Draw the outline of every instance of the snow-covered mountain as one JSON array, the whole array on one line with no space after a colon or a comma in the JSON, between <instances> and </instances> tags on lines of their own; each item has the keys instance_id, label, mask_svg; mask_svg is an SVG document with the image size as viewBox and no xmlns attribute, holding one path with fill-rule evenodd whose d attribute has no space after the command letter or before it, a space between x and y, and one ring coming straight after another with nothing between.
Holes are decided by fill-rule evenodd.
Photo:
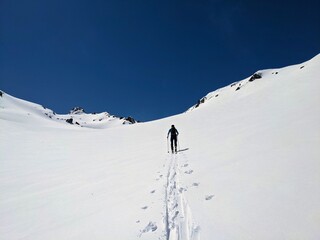
<instances>
[{"instance_id":1,"label":"snow-covered mountain","mask_svg":"<svg viewBox=\"0 0 320 240\"><path fill-rule=\"evenodd\" d=\"M106 112L89 114L85 113L84 109L80 107L76 107L71 110L69 114L57 114L53 111L41 105L22 100L9 95L2 91L0 91L1 99L1 117L5 119L9 119L16 122L22 122L31 124L35 125L39 124L52 125L56 125L56 123L67 125L70 124L77 125L81 127L94 128L99 128L97 129L119 126L125 124L133 124L138 122L131 117L124 118L122 117L117 117Z\"/></svg>"},{"instance_id":2,"label":"snow-covered mountain","mask_svg":"<svg viewBox=\"0 0 320 240\"><path fill-rule=\"evenodd\" d=\"M291 77L291 75L296 75L298 76L306 71L301 71L304 67L309 65L313 66L315 64L312 62L316 62L319 57L318 54L312 61L308 61L304 63L298 64L296 65L278 69L260 70L255 73L247 78L238 82L235 82L225 87L212 92L211 92L202 98L198 100L197 104L196 104L187 110L191 111L198 107L209 100L213 101L215 97L216 98L227 95L238 94L233 92L241 90L239 89L247 88L252 82L257 81L263 81L266 79L270 79L269 81L280 79L280 80L284 77Z\"/></svg>"},{"instance_id":3,"label":"snow-covered mountain","mask_svg":"<svg viewBox=\"0 0 320 240\"><path fill-rule=\"evenodd\" d=\"M320 240L320 111L318 105L320 101L320 54L305 63L283 68L259 71L246 79L210 93L185 113L155 121L96 130L64 123L55 117L51 119L52 111L12 97L4 93L0 98L0 239L33 239L136 239L189 240L194 239L245 240L249 239L270 240L291 239ZM166 137L170 125L174 123L179 132L179 154L167 154L169 146ZM74 119L84 114L79 108L70 115Z\"/></svg>"}]
</instances>

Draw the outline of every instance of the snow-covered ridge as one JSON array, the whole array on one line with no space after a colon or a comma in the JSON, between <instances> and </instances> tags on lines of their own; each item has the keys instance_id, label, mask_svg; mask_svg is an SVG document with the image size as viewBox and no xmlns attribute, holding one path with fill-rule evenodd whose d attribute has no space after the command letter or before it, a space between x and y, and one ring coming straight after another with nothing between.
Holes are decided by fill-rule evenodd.
<instances>
[{"instance_id":1,"label":"snow-covered ridge","mask_svg":"<svg viewBox=\"0 0 320 240\"><path fill-rule=\"evenodd\" d=\"M56 123L61 124L61 123L67 126L71 124L72 125L89 128L106 128L123 125L136 123L138 122L131 117L119 117L112 115L107 112L97 113L85 113L84 109L80 107L76 107L71 110L68 114L58 114L51 110L41 105L26 101L12 96L0 90L0 118L12 121L37 124L39 121L44 122L48 124L52 123L53 125Z\"/></svg>"},{"instance_id":2,"label":"snow-covered ridge","mask_svg":"<svg viewBox=\"0 0 320 240\"><path fill-rule=\"evenodd\" d=\"M205 96L198 100L196 104L189 108L186 112L192 111L197 108L201 105L205 103L211 102L218 98L223 98L227 96L232 96L242 89L248 87L252 83L258 81L274 81L278 80L281 75L287 76L291 74L295 74L296 75L306 70L305 67L308 68L308 65L312 65L315 63L320 61L320 53L313 58L303 63L285 67L281 68L262 70L257 71L252 75L240 81L232 83L228 86L218 89L209 93Z\"/></svg>"}]
</instances>

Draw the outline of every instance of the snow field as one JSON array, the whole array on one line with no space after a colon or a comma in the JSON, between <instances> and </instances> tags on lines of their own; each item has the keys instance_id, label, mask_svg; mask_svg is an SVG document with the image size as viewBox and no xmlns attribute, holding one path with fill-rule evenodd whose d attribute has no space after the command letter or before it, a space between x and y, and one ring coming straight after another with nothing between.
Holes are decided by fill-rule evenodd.
<instances>
[{"instance_id":1,"label":"snow field","mask_svg":"<svg viewBox=\"0 0 320 240\"><path fill-rule=\"evenodd\" d=\"M185 113L152 122L101 129L87 129L44 119L38 110L27 114L34 105L21 105L9 98L0 98L0 239L8 240L19 239L29 240L46 239L149 239L174 240L178 239L193 240L199 239L240 240L256 239L263 240L278 239L295 240L300 239L319 240L320 212L320 112L316 105L320 102L319 88L320 60L319 55L308 62L284 68L260 71L263 77L252 82L243 79L240 90L235 91L236 86L229 86L209 94L213 96L198 107ZM166 134L172 123L180 133L179 138L180 152L175 155L167 154Z\"/></svg>"}]
</instances>

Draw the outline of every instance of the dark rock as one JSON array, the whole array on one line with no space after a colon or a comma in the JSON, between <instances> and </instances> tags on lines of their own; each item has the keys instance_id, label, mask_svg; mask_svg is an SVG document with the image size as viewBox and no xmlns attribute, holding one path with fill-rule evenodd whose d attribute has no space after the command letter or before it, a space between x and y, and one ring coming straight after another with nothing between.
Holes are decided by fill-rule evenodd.
<instances>
[{"instance_id":1,"label":"dark rock","mask_svg":"<svg viewBox=\"0 0 320 240\"><path fill-rule=\"evenodd\" d=\"M1 90L0 92L0 97L4 96L3 95L3 92Z\"/></svg>"},{"instance_id":2,"label":"dark rock","mask_svg":"<svg viewBox=\"0 0 320 240\"><path fill-rule=\"evenodd\" d=\"M216 94L215 97L218 97L220 95Z\"/></svg>"},{"instance_id":3,"label":"dark rock","mask_svg":"<svg viewBox=\"0 0 320 240\"><path fill-rule=\"evenodd\" d=\"M238 86L235 91L236 91L240 90L240 86Z\"/></svg>"},{"instance_id":4,"label":"dark rock","mask_svg":"<svg viewBox=\"0 0 320 240\"><path fill-rule=\"evenodd\" d=\"M80 107L74 107L74 108L70 110L70 114L80 114L85 113L84 109Z\"/></svg>"},{"instance_id":5,"label":"dark rock","mask_svg":"<svg viewBox=\"0 0 320 240\"><path fill-rule=\"evenodd\" d=\"M256 73L254 74L250 77L249 82L251 82L257 79L263 78L262 77L261 73Z\"/></svg>"},{"instance_id":6,"label":"dark rock","mask_svg":"<svg viewBox=\"0 0 320 240\"><path fill-rule=\"evenodd\" d=\"M66 122L72 124L73 124L73 119L71 118L69 119L67 119Z\"/></svg>"},{"instance_id":7,"label":"dark rock","mask_svg":"<svg viewBox=\"0 0 320 240\"><path fill-rule=\"evenodd\" d=\"M300 69L304 68L304 66L301 66Z\"/></svg>"},{"instance_id":8,"label":"dark rock","mask_svg":"<svg viewBox=\"0 0 320 240\"><path fill-rule=\"evenodd\" d=\"M80 125L77 121L75 124Z\"/></svg>"},{"instance_id":9,"label":"dark rock","mask_svg":"<svg viewBox=\"0 0 320 240\"><path fill-rule=\"evenodd\" d=\"M196 105L195 104L195 108L199 107L201 104L205 102L206 98L207 97L204 97L199 100L198 101Z\"/></svg>"},{"instance_id":10,"label":"dark rock","mask_svg":"<svg viewBox=\"0 0 320 240\"><path fill-rule=\"evenodd\" d=\"M136 123L137 121L133 118L129 116L130 117L127 117L124 119L132 124Z\"/></svg>"},{"instance_id":11,"label":"dark rock","mask_svg":"<svg viewBox=\"0 0 320 240\"><path fill-rule=\"evenodd\" d=\"M47 113L44 114L49 117L51 120L52 118L52 116Z\"/></svg>"}]
</instances>

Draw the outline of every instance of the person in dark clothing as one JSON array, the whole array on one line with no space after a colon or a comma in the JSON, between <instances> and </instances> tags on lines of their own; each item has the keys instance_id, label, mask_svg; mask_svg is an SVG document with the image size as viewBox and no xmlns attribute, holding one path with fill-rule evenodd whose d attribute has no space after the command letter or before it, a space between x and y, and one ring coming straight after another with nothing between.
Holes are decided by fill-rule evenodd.
<instances>
[{"instance_id":1,"label":"person in dark clothing","mask_svg":"<svg viewBox=\"0 0 320 240\"><path fill-rule=\"evenodd\" d=\"M171 147L172 153L177 152L177 137L179 134L179 133L173 124L168 132L167 137L168 139L169 137L169 133L171 137L170 140L171 138Z\"/></svg>"}]
</instances>

